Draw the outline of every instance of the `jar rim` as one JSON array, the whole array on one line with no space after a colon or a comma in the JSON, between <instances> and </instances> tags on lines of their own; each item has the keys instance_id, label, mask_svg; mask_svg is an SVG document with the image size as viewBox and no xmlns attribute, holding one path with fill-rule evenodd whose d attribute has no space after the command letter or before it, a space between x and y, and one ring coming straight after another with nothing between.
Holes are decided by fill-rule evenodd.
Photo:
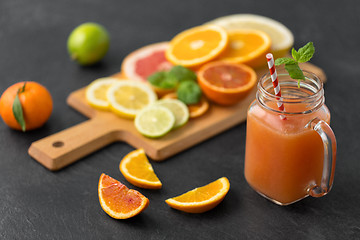
<instances>
[{"instance_id":1,"label":"jar rim","mask_svg":"<svg viewBox=\"0 0 360 240\"><path fill-rule=\"evenodd\" d=\"M309 79L315 81L316 85L318 86L317 90L310 95L306 96L307 97L289 96L281 96L281 98L282 102L286 103L287 102L293 102L291 103L297 102L296 100L300 101L298 102L304 101L304 99L308 100L318 98L318 96L323 90L323 83L314 73L304 70L303 71L304 75L306 79ZM265 74L259 79L258 86L258 90L261 90L262 93L267 95L270 98L277 98L279 97L270 92L266 89L265 88L263 84L265 80L270 79L271 75L269 72ZM286 69L280 69L278 76L285 76L285 75L290 77L288 73L287 72L283 72L281 71ZM300 80L300 86L304 84L302 81L304 80ZM296 81L298 80L291 79L291 80ZM280 78L279 81L280 83Z\"/></svg>"},{"instance_id":2,"label":"jar rim","mask_svg":"<svg viewBox=\"0 0 360 240\"><path fill-rule=\"evenodd\" d=\"M299 95L289 96L284 94L280 97L276 96L275 93L269 92L270 89L274 89L272 84L271 75L269 72L265 74L259 79L258 86L258 90L256 96L256 98L261 105L267 109L276 112L280 114L290 115L297 114L304 114L313 112L320 108L324 103L324 96L323 83L314 73L304 70L303 71L306 81L300 80L300 88L302 91L306 90L307 95L297 96ZM284 104L291 104L306 103L310 104L313 108L300 112L290 112L286 111L282 111L270 107L265 103L268 101L273 101L280 102ZM282 90L290 87L297 86L297 80L291 78L284 68L278 68L278 76L279 84L284 83L288 85L283 86ZM283 76L287 77L286 80L282 79ZM267 85L265 85L265 81L269 81Z\"/></svg>"}]
</instances>

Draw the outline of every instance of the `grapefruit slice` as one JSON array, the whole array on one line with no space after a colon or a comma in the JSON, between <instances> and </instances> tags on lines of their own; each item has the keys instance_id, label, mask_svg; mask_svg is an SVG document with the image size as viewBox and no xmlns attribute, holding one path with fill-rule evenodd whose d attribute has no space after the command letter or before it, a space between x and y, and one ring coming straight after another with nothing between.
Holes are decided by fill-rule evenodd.
<instances>
[{"instance_id":1,"label":"grapefruit slice","mask_svg":"<svg viewBox=\"0 0 360 240\"><path fill-rule=\"evenodd\" d=\"M133 189L129 189L124 185L118 181L103 173L102 173L99 180L98 189L98 193L100 204L103 210L110 216L116 219L126 219L137 215L146 209L149 204L149 200L143 195L139 192Z\"/></svg>"},{"instance_id":2,"label":"grapefruit slice","mask_svg":"<svg viewBox=\"0 0 360 240\"><path fill-rule=\"evenodd\" d=\"M236 103L245 98L251 91L255 85L257 79L256 72L251 68L246 65L227 62L217 61L219 62L211 62L204 65L198 72L198 81L201 88L204 94L211 100L216 103L223 105L231 105Z\"/></svg>"},{"instance_id":3,"label":"grapefruit slice","mask_svg":"<svg viewBox=\"0 0 360 240\"><path fill-rule=\"evenodd\" d=\"M173 65L167 60L165 56L165 52L168 48L169 45L168 42L161 42L145 46L141 48L136 50L125 57L122 63L121 67L121 71L125 77L134 80L138 81L147 82L147 77L154 73L158 71L165 71L170 69Z\"/></svg>"}]
</instances>

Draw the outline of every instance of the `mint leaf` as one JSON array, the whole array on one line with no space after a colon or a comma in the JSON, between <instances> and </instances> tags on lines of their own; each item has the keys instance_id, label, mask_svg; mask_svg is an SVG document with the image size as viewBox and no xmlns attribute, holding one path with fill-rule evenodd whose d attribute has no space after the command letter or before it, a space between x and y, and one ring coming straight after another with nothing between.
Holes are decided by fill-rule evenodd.
<instances>
[{"instance_id":1,"label":"mint leaf","mask_svg":"<svg viewBox=\"0 0 360 240\"><path fill-rule=\"evenodd\" d=\"M196 81L197 77L195 73L189 69L186 68L182 66L173 66L170 71L166 72L167 71L162 71L156 72L147 78L150 83L154 86L161 88L168 89L172 89L176 88L179 83L180 82L189 80L192 81Z\"/></svg>"},{"instance_id":2,"label":"mint leaf","mask_svg":"<svg viewBox=\"0 0 360 240\"><path fill-rule=\"evenodd\" d=\"M275 60L275 66L278 66L284 64L295 64L296 62L295 60L291 58L286 58L286 57L284 58L280 58Z\"/></svg>"},{"instance_id":3,"label":"mint leaf","mask_svg":"<svg viewBox=\"0 0 360 240\"><path fill-rule=\"evenodd\" d=\"M192 71L191 70L179 65L172 67L169 72L169 76L177 78L179 82L187 80L191 80L196 81L197 77L195 73Z\"/></svg>"},{"instance_id":4,"label":"mint leaf","mask_svg":"<svg viewBox=\"0 0 360 240\"><path fill-rule=\"evenodd\" d=\"M167 73L166 75L165 73L165 78L163 80L160 85L161 88L168 89L172 89L176 88L179 82L177 78L176 77L172 77Z\"/></svg>"},{"instance_id":5,"label":"mint leaf","mask_svg":"<svg viewBox=\"0 0 360 240\"><path fill-rule=\"evenodd\" d=\"M299 55L300 55L299 59L296 60L300 63L309 61L313 56L314 52L315 52L315 48L314 47L313 42L309 42L303 47L298 50Z\"/></svg>"},{"instance_id":6,"label":"mint leaf","mask_svg":"<svg viewBox=\"0 0 360 240\"><path fill-rule=\"evenodd\" d=\"M299 57L300 59L300 54L293 48L292 47L292 51L291 51L293 59L295 59L295 61L298 61Z\"/></svg>"},{"instance_id":7,"label":"mint leaf","mask_svg":"<svg viewBox=\"0 0 360 240\"><path fill-rule=\"evenodd\" d=\"M170 89L175 88L178 83L177 79L175 78L170 78L168 77L168 73L164 71L160 71L151 75L147 78L148 80L153 86L161 88Z\"/></svg>"},{"instance_id":8,"label":"mint leaf","mask_svg":"<svg viewBox=\"0 0 360 240\"><path fill-rule=\"evenodd\" d=\"M305 80L305 77L302 70L300 69L299 64L305 62L309 61L312 57L315 51L314 47L313 42L309 42L304 46L297 51L293 48L292 49L292 55L293 59L289 58L284 58L276 59L275 61L275 65L278 66L282 64L285 64L285 68L286 70L289 74L292 79L294 79L298 80L298 87L300 87L300 80Z\"/></svg>"},{"instance_id":9,"label":"mint leaf","mask_svg":"<svg viewBox=\"0 0 360 240\"><path fill-rule=\"evenodd\" d=\"M196 82L189 80L187 80L180 83L177 90L177 98L186 104L195 104L199 102L201 98L202 93L200 88L198 84Z\"/></svg>"},{"instance_id":10,"label":"mint leaf","mask_svg":"<svg viewBox=\"0 0 360 240\"><path fill-rule=\"evenodd\" d=\"M14 116L16 120L19 124L21 127L23 132L27 131L26 130L26 124L24 119L22 106L19 98L18 93L17 93L14 100L12 108Z\"/></svg>"},{"instance_id":11,"label":"mint leaf","mask_svg":"<svg viewBox=\"0 0 360 240\"><path fill-rule=\"evenodd\" d=\"M160 84L166 76L166 72L160 71L158 72L157 72L149 76L147 79L151 84L155 86L159 86Z\"/></svg>"},{"instance_id":12,"label":"mint leaf","mask_svg":"<svg viewBox=\"0 0 360 240\"><path fill-rule=\"evenodd\" d=\"M305 80L305 76L304 76L302 71L297 63L293 64L285 64L285 68L288 72L291 78L294 79L298 79Z\"/></svg>"}]
</instances>

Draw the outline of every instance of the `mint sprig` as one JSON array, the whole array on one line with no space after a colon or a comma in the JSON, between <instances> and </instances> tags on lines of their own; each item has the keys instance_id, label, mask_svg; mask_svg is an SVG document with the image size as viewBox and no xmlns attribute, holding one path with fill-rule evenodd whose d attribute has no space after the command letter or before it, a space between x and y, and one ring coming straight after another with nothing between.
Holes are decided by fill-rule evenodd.
<instances>
[{"instance_id":1,"label":"mint sprig","mask_svg":"<svg viewBox=\"0 0 360 240\"><path fill-rule=\"evenodd\" d=\"M148 77L148 81L153 85L160 88L165 89L173 89L177 86L178 82L177 79L176 79L169 77L168 76L168 72L162 71L160 71L153 74Z\"/></svg>"},{"instance_id":2,"label":"mint sprig","mask_svg":"<svg viewBox=\"0 0 360 240\"><path fill-rule=\"evenodd\" d=\"M275 60L275 66L279 66L280 65L285 64L285 68L286 70L289 74L292 79L298 80L298 87L300 87L300 81L305 79L303 72L299 66L299 62L300 63L308 62L313 56L315 52L315 48L314 47L313 42L309 42L304 46L298 49L298 51L296 51L293 47L291 53L292 54L292 58L284 57L286 58L280 58Z\"/></svg>"},{"instance_id":3,"label":"mint sprig","mask_svg":"<svg viewBox=\"0 0 360 240\"><path fill-rule=\"evenodd\" d=\"M177 98L186 104L195 104L199 102L201 98L202 94L201 90L197 83L197 77L195 73L191 70L182 66L178 65L173 67L168 71L162 71L156 72L149 76L147 79L153 86L164 89L174 89L177 94Z\"/></svg>"},{"instance_id":4,"label":"mint sprig","mask_svg":"<svg viewBox=\"0 0 360 240\"><path fill-rule=\"evenodd\" d=\"M195 73L191 70L180 65L176 65L178 66L173 66L168 73L168 77L173 78L175 78L180 82L188 80L191 80L196 81L197 77Z\"/></svg>"}]
</instances>

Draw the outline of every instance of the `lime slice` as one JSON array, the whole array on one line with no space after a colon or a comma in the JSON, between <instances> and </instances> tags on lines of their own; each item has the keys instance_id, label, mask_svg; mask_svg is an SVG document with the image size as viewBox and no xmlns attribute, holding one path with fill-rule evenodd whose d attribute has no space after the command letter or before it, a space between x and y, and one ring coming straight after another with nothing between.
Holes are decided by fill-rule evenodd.
<instances>
[{"instance_id":1,"label":"lime slice","mask_svg":"<svg viewBox=\"0 0 360 240\"><path fill-rule=\"evenodd\" d=\"M103 110L108 110L110 106L109 102L107 101L106 94L107 91L112 84L119 81L118 79L114 78L100 78L90 83L86 89L86 92L85 97L87 101L92 107Z\"/></svg>"},{"instance_id":2,"label":"lime slice","mask_svg":"<svg viewBox=\"0 0 360 240\"><path fill-rule=\"evenodd\" d=\"M155 105L162 106L168 108L173 114L175 116L175 120L174 129L182 126L187 123L187 122L189 118L189 112L188 108L182 101L175 99L162 99L160 100L155 102Z\"/></svg>"},{"instance_id":3,"label":"lime slice","mask_svg":"<svg viewBox=\"0 0 360 240\"><path fill-rule=\"evenodd\" d=\"M270 36L272 44L271 49L275 58L282 57L289 53L290 48L293 46L294 41L294 37L292 33L286 26L279 22L273 19L266 17L258 15L252 14L235 14L217 18L205 24L212 24L217 25L223 27L228 30L237 29L253 29L262 31L266 33Z\"/></svg>"},{"instance_id":4,"label":"lime slice","mask_svg":"<svg viewBox=\"0 0 360 240\"><path fill-rule=\"evenodd\" d=\"M138 131L142 134L147 137L153 138L157 138L166 135L173 127L175 123L175 117L173 113L166 107L160 106L154 104L154 105L145 108L138 113L135 118L135 126Z\"/></svg>"},{"instance_id":5,"label":"lime slice","mask_svg":"<svg viewBox=\"0 0 360 240\"><path fill-rule=\"evenodd\" d=\"M130 118L134 118L137 113L142 109L150 105L156 101L157 97L155 93L147 84L135 81L127 80L122 80L124 81L119 81L111 85L106 94L108 102L110 103L110 107L112 111L120 116Z\"/></svg>"}]
</instances>

